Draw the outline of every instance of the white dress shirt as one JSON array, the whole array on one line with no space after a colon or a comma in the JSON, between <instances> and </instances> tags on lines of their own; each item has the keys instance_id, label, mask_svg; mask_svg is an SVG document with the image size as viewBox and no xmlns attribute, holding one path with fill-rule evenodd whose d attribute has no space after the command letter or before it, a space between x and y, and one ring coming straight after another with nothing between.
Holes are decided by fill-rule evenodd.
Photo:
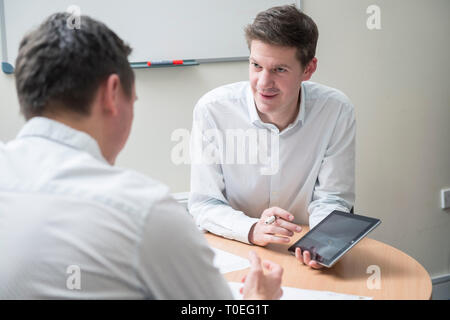
<instances>
[{"instance_id":1,"label":"white dress shirt","mask_svg":"<svg viewBox=\"0 0 450 320\"><path fill-rule=\"evenodd\" d=\"M285 209L294 215L294 224L308 224L313 227L334 210L349 212L354 204L355 124L354 108L349 99L340 91L320 84L308 81L302 83L300 108L296 120L280 133L275 125L262 122L257 112L249 82L246 81L227 85L214 89L203 96L195 107L193 116L194 120L191 142L191 154L193 159L200 154L206 154L205 145L214 145L221 161L193 160L191 168L191 191L189 201L189 210L200 228L226 237L248 243L248 234L252 225L256 222L265 209L276 206ZM210 131L215 130L224 134L237 129L250 130L265 130L278 139L278 148L270 148L272 139L267 139L268 145L266 152L270 161L277 160L273 173L264 173L264 162L227 162L224 150L230 145L223 143L218 143L219 139L214 138ZM247 152L252 147L250 143L245 146Z\"/></svg>"},{"instance_id":2,"label":"white dress shirt","mask_svg":"<svg viewBox=\"0 0 450 320\"><path fill-rule=\"evenodd\" d=\"M6 144L0 143L0 299L52 299L71 298L96 299L232 299L232 295L223 277L213 265L213 253L188 214L170 195L167 187L136 172L115 167L108 164L102 156L97 142L87 134L46 118L36 117L27 122L16 139Z\"/></svg>"}]
</instances>

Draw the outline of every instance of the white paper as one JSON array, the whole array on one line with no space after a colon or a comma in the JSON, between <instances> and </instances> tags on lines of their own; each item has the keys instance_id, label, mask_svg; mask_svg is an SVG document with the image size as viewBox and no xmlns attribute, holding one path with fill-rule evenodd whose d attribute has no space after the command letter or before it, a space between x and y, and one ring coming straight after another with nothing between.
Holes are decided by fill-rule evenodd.
<instances>
[{"instance_id":1,"label":"white paper","mask_svg":"<svg viewBox=\"0 0 450 320\"><path fill-rule=\"evenodd\" d=\"M218 268L222 274L238 270L244 269L250 267L250 264L248 260L241 257L222 250L216 248L212 248L215 254L213 262L214 266Z\"/></svg>"},{"instance_id":2,"label":"white paper","mask_svg":"<svg viewBox=\"0 0 450 320\"><path fill-rule=\"evenodd\" d=\"M369 297L353 295L339 293L327 291L309 290L282 286L283 294L280 300L372 300L373 298ZM229 285L235 299L242 300L243 298L239 291L242 286L243 288L243 283L233 282L228 282Z\"/></svg>"}]
</instances>

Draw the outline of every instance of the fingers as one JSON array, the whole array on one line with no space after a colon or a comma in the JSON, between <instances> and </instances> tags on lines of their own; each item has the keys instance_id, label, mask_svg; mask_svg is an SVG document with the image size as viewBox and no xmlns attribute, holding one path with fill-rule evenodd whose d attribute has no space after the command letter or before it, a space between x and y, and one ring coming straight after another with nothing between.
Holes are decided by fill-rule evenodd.
<instances>
[{"instance_id":1,"label":"fingers","mask_svg":"<svg viewBox=\"0 0 450 320\"><path fill-rule=\"evenodd\" d=\"M278 277L281 279L283 272L283 268L278 264L269 260L263 260L262 265L263 263L263 267L267 269L271 273Z\"/></svg>"},{"instance_id":2,"label":"fingers","mask_svg":"<svg viewBox=\"0 0 450 320\"><path fill-rule=\"evenodd\" d=\"M283 293L283 290L281 289L281 285L283 273L283 268L278 264L269 260L264 260L263 259L262 264L265 269L269 270L269 273L267 274L267 278L272 280L270 280L274 286L278 288L277 292L273 295L273 299L280 299Z\"/></svg>"},{"instance_id":3,"label":"fingers","mask_svg":"<svg viewBox=\"0 0 450 320\"><path fill-rule=\"evenodd\" d=\"M278 234L290 237L294 235L295 234L291 231L281 227L279 227L275 225L270 225L265 227L265 233L272 234Z\"/></svg>"},{"instance_id":4,"label":"fingers","mask_svg":"<svg viewBox=\"0 0 450 320\"><path fill-rule=\"evenodd\" d=\"M307 265L313 268L314 269L321 269L324 267L321 265L316 261L311 259L311 255L309 251L304 251L302 255L302 253L301 249L297 247L295 251L295 255L298 260L303 264Z\"/></svg>"},{"instance_id":5,"label":"fingers","mask_svg":"<svg viewBox=\"0 0 450 320\"><path fill-rule=\"evenodd\" d=\"M288 230L292 232L301 232L302 228L299 226L293 223L286 221L283 219L277 219L274 223L274 225Z\"/></svg>"},{"instance_id":6,"label":"fingers","mask_svg":"<svg viewBox=\"0 0 450 320\"><path fill-rule=\"evenodd\" d=\"M249 255L252 264L251 269L247 276L242 278L243 282L245 279L244 287L240 291L243 295L243 299L257 300L261 299L265 300L278 299L282 296L281 284L283 269L280 265L268 260L261 261L255 253L251 251ZM257 267L257 262L259 262L261 270L257 271L253 269ZM261 265L269 271L266 275L262 269Z\"/></svg>"},{"instance_id":7,"label":"fingers","mask_svg":"<svg viewBox=\"0 0 450 320\"><path fill-rule=\"evenodd\" d=\"M304 264L302 252L300 248L298 246L295 250L295 255L298 260L303 264Z\"/></svg>"},{"instance_id":8,"label":"fingers","mask_svg":"<svg viewBox=\"0 0 450 320\"><path fill-rule=\"evenodd\" d=\"M273 224L272 225L278 226L282 228L286 229L292 232L299 232L301 231L301 227L291 222L292 221L294 220L294 216L292 214L285 210L278 207L270 207L272 208L267 209L263 212L262 217L264 220L269 217L272 216L276 216L277 218Z\"/></svg>"},{"instance_id":9,"label":"fingers","mask_svg":"<svg viewBox=\"0 0 450 320\"><path fill-rule=\"evenodd\" d=\"M259 257L254 251L250 251L249 254L249 259L251 267L251 269L256 271L257 270L262 270L261 263L261 261Z\"/></svg>"},{"instance_id":10,"label":"fingers","mask_svg":"<svg viewBox=\"0 0 450 320\"><path fill-rule=\"evenodd\" d=\"M267 217L274 215L275 215L279 218L281 218L287 221L292 221L294 218L294 216L287 211L278 207L272 207L267 209L263 212L263 214L266 218Z\"/></svg>"},{"instance_id":11,"label":"fingers","mask_svg":"<svg viewBox=\"0 0 450 320\"><path fill-rule=\"evenodd\" d=\"M304 251L303 254L303 260L306 265L310 265L309 264L311 261L311 257L309 251Z\"/></svg>"},{"instance_id":12,"label":"fingers","mask_svg":"<svg viewBox=\"0 0 450 320\"><path fill-rule=\"evenodd\" d=\"M290 238L277 236L269 234L264 234L263 237L265 242L270 243L276 243L283 244L288 243L290 242Z\"/></svg>"},{"instance_id":13,"label":"fingers","mask_svg":"<svg viewBox=\"0 0 450 320\"><path fill-rule=\"evenodd\" d=\"M276 300L278 300L282 297L283 293L283 290L280 288L278 291L277 295L273 298Z\"/></svg>"},{"instance_id":14,"label":"fingers","mask_svg":"<svg viewBox=\"0 0 450 320\"><path fill-rule=\"evenodd\" d=\"M321 269L324 267L318 263L314 260L311 260L311 263L310 261L309 266L313 268L314 269Z\"/></svg>"},{"instance_id":15,"label":"fingers","mask_svg":"<svg viewBox=\"0 0 450 320\"><path fill-rule=\"evenodd\" d=\"M291 222L295 218L292 214L285 210L278 207L272 207L264 210L258 222L251 227L249 234L249 242L259 245L264 246L270 243L274 243L285 244L290 242L290 237L294 236L294 232L301 232L301 227ZM264 223L271 217L276 217L275 221L274 221L269 224Z\"/></svg>"}]
</instances>

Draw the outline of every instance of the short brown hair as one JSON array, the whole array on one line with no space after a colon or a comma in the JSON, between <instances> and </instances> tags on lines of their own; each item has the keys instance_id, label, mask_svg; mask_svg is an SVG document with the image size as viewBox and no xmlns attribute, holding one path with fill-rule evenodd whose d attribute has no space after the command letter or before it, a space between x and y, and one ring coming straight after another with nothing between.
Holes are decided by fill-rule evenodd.
<instances>
[{"instance_id":1,"label":"short brown hair","mask_svg":"<svg viewBox=\"0 0 450 320\"><path fill-rule=\"evenodd\" d=\"M250 49L252 40L258 40L269 44L297 48L297 57L304 68L314 58L318 37L318 29L314 21L308 16L299 10L293 5L280 6L274 7L259 13L252 24L245 27L245 32L247 43Z\"/></svg>"},{"instance_id":2,"label":"short brown hair","mask_svg":"<svg viewBox=\"0 0 450 320\"><path fill-rule=\"evenodd\" d=\"M123 88L126 95L131 97L134 80L134 75L127 58L132 49L104 24L87 16L80 16L80 28L68 28L67 21L72 16L68 13L56 13L47 18L39 27L26 35L20 43L15 72L16 85L21 111L27 120L35 116L40 116L48 112L54 112L59 110L49 110L50 106L54 108L58 108L84 115L90 115L90 106L97 90L102 81L112 74L118 74Z\"/></svg>"}]
</instances>

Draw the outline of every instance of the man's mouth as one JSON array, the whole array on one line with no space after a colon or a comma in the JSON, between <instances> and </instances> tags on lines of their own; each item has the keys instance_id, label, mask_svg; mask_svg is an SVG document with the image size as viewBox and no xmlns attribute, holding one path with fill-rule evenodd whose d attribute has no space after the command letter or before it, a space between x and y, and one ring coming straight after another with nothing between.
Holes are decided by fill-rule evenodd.
<instances>
[{"instance_id":1,"label":"man's mouth","mask_svg":"<svg viewBox=\"0 0 450 320\"><path fill-rule=\"evenodd\" d=\"M274 98L279 94L277 93L263 93L259 92L259 95L264 99L269 99L269 100Z\"/></svg>"}]
</instances>

